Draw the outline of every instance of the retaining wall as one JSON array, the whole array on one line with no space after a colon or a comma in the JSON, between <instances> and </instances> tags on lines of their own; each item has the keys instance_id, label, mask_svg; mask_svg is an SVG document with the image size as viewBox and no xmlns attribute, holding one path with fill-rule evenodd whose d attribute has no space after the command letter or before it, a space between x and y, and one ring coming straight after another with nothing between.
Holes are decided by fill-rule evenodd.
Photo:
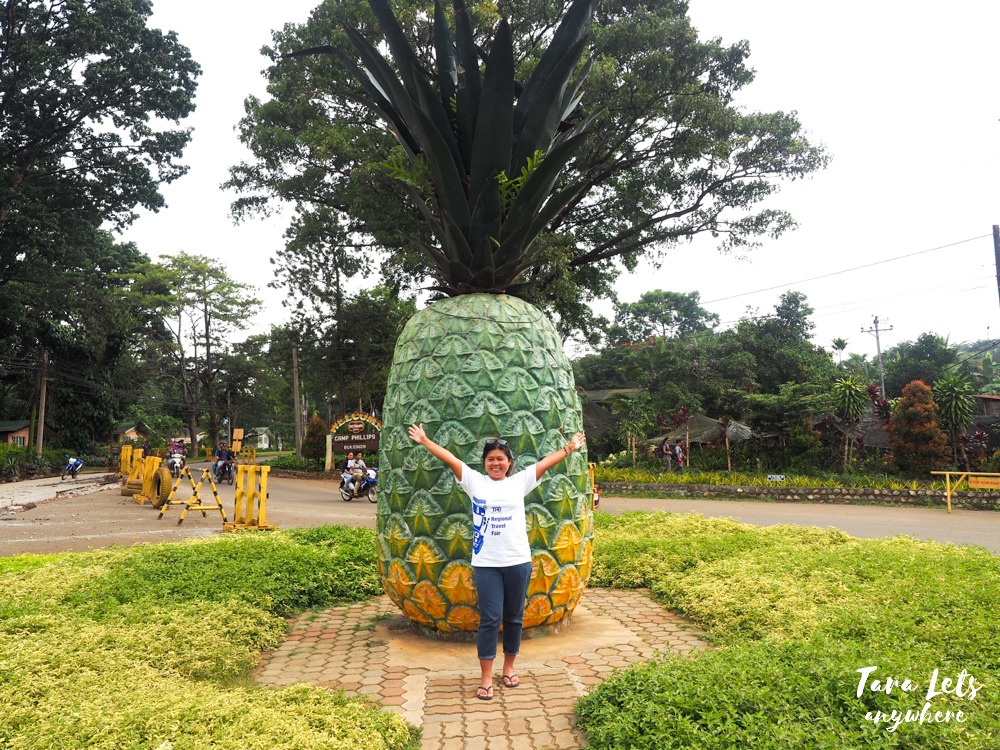
<instances>
[{"instance_id":1,"label":"retaining wall","mask_svg":"<svg viewBox=\"0 0 1000 750\"><path fill-rule=\"evenodd\" d=\"M665 497L691 497L781 501L837 504L855 504L947 506L947 496L945 490L900 490L853 488L810 488L784 487L780 485L745 487L722 485L688 484L657 484L610 482L598 482L602 495L631 494L661 494ZM1000 491L964 490L952 493L952 508L979 510L1000 510Z\"/></svg>"}]
</instances>

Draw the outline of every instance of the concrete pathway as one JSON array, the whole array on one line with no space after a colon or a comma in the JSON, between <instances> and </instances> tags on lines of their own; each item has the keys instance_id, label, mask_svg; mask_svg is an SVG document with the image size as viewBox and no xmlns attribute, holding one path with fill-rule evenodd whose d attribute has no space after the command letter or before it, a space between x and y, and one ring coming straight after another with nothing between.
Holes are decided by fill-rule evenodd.
<instances>
[{"instance_id":1,"label":"concrete pathway","mask_svg":"<svg viewBox=\"0 0 1000 750\"><path fill-rule=\"evenodd\" d=\"M118 481L116 474L100 473L81 473L75 479L68 477L63 481L59 476L5 483L0 483L0 509L30 507L38 503L61 498L66 498L101 491L107 484Z\"/></svg>"},{"instance_id":2,"label":"concrete pathway","mask_svg":"<svg viewBox=\"0 0 1000 750\"><path fill-rule=\"evenodd\" d=\"M255 676L264 684L281 686L303 681L372 699L423 729L422 750L559 750L585 747L585 737L575 728L573 707L577 699L616 670L663 652L687 654L710 646L690 623L652 601L644 592L588 589L567 624L554 633L524 640L516 667L522 683L516 688L503 688L497 660L493 701L476 699L479 675L475 644L441 641L416 634L386 595L360 604L307 613L294 618L287 639L277 650L264 654Z\"/></svg>"}]
</instances>

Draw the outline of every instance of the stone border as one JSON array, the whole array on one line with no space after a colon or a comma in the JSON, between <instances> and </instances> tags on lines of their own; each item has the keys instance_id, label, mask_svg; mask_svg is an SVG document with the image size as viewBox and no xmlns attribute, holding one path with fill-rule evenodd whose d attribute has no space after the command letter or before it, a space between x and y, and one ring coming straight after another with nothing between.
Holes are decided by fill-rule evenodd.
<instances>
[{"instance_id":1,"label":"stone border","mask_svg":"<svg viewBox=\"0 0 1000 750\"><path fill-rule=\"evenodd\" d=\"M805 502L829 504L848 504L940 506L947 507L947 493L943 490L917 489L892 490L888 489L853 488L791 487L776 484L768 486L742 486L695 484L667 484L612 482L597 482L603 495L622 493L661 493L666 497L693 497L731 499L766 500L781 502ZM952 496L952 508L970 510L1000 510L1000 491L987 491L963 490L954 492Z\"/></svg>"}]
</instances>

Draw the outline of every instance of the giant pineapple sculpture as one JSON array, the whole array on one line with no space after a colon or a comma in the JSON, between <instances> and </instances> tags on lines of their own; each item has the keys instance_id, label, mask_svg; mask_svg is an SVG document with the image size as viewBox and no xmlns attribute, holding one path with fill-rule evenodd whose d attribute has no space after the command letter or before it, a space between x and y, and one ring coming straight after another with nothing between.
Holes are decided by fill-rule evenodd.
<instances>
[{"instance_id":1,"label":"giant pineapple sculpture","mask_svg":"<svg viewBox=\"0 0 1000 750\"><path fill-rule=\"evenodd\" d=\"M409 166L392 165L436 237L435 245L422 245L443 299L414 316L397 341L384 410L380 457L381 475L377 517L379 567L387 593L413 621L444 631L477 629L478 613L471 565L472 522L470 503L445 465L407 438L406 426L422 422L430 437L479 470L484 438L501 436L510 442L517 470L565 444L568 436L582 429L581 410L571 371L553 324L537 309L516 296L526 290L525 276L539 261L537 237L560 211L582 196L587 187L566 179L555 189L563 169L583 143L587 119L571 120L590 64L581 65L594 0L574 0L526 84L517 86L511 30L505 18L499 22L483 67L464 0L453 0L455 38L439 0L435 2L434 40L437 74L431 77L417 57L386 0L369 0L395 67L353 28L343 28L353 47L352 54L333 46L304 50L294 55L333 53L350 70L399 141ZM593 528L585 451L579 451L547 474L540 487L526 498L526 516L534 566L524 621L525 628L557 622L575 607L591 572Z\"/></svg>"}]
</instances>

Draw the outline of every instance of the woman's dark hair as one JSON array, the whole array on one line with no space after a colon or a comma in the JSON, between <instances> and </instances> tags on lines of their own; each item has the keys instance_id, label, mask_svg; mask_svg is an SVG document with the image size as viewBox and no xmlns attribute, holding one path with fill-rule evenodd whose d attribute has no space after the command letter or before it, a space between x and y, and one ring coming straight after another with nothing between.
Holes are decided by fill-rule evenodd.
<instances>
[{"instance_id":1,"label":"woman's dark hair","mask_svg":"<svg viewBox=\"0 0 1000 750\"><path fill-rule=\"evenodd\" d=\"M493 438L485 441L482 456L483 463L485 462L487 455L494 450L500 450L506 455L509 460L509 465L506 474L508 477L513 473L514 459L512 453L506 440Z\"/></svg>"}]
</instances>

